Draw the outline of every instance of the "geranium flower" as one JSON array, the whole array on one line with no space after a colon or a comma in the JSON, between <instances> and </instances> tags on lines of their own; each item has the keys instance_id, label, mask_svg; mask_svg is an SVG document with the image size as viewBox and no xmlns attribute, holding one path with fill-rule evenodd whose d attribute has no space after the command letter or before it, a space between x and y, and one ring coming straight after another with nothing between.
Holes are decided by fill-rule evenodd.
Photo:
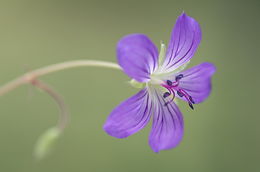
<instances>
[{"instance_id":1,"label":"geranium flower","mask_svg":"<svg viewBox=\"0 0 260 172\"><path fill-rule=\"evenodd\" d=\"M176 97L186 101L190 108L194 110L194 105L202 102L208 97L211 91L211 77L215 71L214 65L210 63L203 63L184 71L180 71L190 60L194 54L201 40L201 32L199 24L192 18L183 13L179 16L173 29L167 51L165 45L161 43L161 51L159 55L157 48L147 36L142 34L131 34L124 37L120 40L117 46L117 52L118 62L126 74L137 82L145 84L144 88L135 95L126 100L113 110L106 122L103 129L110 135L117 138L125 138L137 132L146 126L153 115L153 123L149 138L149 143L154 152L158 152L162 150L174 148L179 144L183 136L184 127L182 114L174 101Z\"/></svg>"}]
</instances>

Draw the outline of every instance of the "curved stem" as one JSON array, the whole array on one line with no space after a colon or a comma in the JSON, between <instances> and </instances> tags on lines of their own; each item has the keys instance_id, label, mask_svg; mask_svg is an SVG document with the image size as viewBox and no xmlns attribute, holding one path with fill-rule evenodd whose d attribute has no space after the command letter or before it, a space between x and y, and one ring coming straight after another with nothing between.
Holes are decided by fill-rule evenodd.
<instances>
[{"instance_id":1,"label":"curved stem","mask_svg":"<svg viewBox=\"0 0 260 172\"><path fill-rule=\"evenodd\" d=\"M66 106L61 96L58 94L50 87L46 84L38 80L39 77L50 73L71 68L79 67L84 66L88 66L103 67L108 68L117 69L121 70L121 67L115 63L109 62L90 60L78 60L74 61L70 61L51 65L44 67L28 72L17 78L0 87L0 96L11 91L16 88L24 84L31 84L40 89L44 91L52 97L58 105L60 110L60 114L58 123L55 127L48 130L41 136L36 145L35 154L38 158L42 158L48 150L50 145L58 136L65 128L68 122L69 114Z\"/></svg>"},{"instance_id":2,"label":"curved stem","mask_svg":"<svg viewBox=\"0 0 260 172\"><path fill-rule=\"evenodd\" d=\"M69 61L61 63L51 65L34 70L23 75L9 82L1 87L0 88L0 96L11 91L16 88L23 84L30 83L36 79L37 78L44 75L54 72L71 68L87 66L103 67L108 68L116 69L121 70L121 67L118 65L114 63L110 62L99 61L93 60L78 60L74 61Z\"/></svg>"},{"instance_id":3,"label":"curved stem","mask_svg":"<svg viewBox=\"0 0 260 172\"><path fill-rule=\"evenodd\" d=\"M58 130L63 131L68 123L69 117L68 109L61 96L57 93L48 85L41 81L36 79L37 80L32 81L32 85L33 85L38 88L44 91L51 96L58 105L60 110L60 114L59 119L57 125L57 129L60 129Z\"/></svg>"}]
</instances>

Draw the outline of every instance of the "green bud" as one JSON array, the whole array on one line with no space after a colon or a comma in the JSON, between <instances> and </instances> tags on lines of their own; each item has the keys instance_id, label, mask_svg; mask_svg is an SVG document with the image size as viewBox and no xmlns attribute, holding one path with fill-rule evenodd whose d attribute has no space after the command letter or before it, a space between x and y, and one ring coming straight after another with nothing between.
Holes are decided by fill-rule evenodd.
<instances>
[{"instance_id":1,"label":"green bud","mask_svg":"<svg viewBox=\"0 0 260 172\"><path fill-rule=\"evenodd\" d=\"M34 154L35 158L39 159L40 160L44 158L49 153L55 142L58 138L60 134L61 133L59 129L55 127L56 128L51 128L49 129L44 133L39 138L35 146Z\"/></svg>"}]
</instances>

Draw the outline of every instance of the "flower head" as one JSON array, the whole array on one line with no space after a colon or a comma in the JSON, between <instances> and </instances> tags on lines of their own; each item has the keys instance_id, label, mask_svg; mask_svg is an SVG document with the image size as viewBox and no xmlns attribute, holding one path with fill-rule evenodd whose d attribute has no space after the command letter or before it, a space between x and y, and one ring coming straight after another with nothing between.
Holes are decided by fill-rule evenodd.
<instances>
[{"instance_id":1,"label":"flower head","mask_svg":"<svg viewBox=\"0 0 260 172\"><path fill-rule=\"evenodd\" d=\"M154 152L158 152L161 150L170 149L176 147L182 139L184 130L183 117L178 107L174 101L176 97L186 101L190 108L194 110L194 105L202 102L209 96L211 89L211 77L215 71L214 65L210 63L204 63L183 71L182 67L190 61L196 50L201 40L201 32L199 24L192 18L183 13L179 16L173 29L167 51L164 44L161 45L161 50L160 54L153 43L146 35L140 34L133 34L123 37L119 42L117 46L117 55L119 64L127 75L137 81L145 84L145 87L135 95L126 100L113 110L104 125L104 129L108 134L117 138L125 138L137 132L146 126L151 118L153 118L153 123L149 138L149 143Z\"/></svg>"}]
</instances>

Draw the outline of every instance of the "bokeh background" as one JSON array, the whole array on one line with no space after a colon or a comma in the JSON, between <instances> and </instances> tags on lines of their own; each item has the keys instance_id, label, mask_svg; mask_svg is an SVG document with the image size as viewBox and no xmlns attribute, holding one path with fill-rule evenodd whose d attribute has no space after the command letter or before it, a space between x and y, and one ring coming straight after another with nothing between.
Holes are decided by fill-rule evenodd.
<instances>
[{"instance_id":1,"label":"bokeh background","mask_svg":"<svg viewBox=\"0 0 260 172\"><path fill-rule=\"evenodd\" d=\"M128 78L124 73L110 69L92 68L80 68L61 71L41 78L51 85L63 96L71 111L71 122L64 134L58 141L49 157L40 162L36 161L32 155L34 145L38 137L48 128L56 124L58 111L56 105L49 96L30 86L23 86L5 95L0 98L0 172L69 172L73 171L82 172L130 172L135 171L150 172L157 171L168 172L172 171L185 172L207 172L232 171L241 172L248 171L253 172L260 171L259 161L260 157L259 70L259 55L260 25L259 21L260 1L233 1L221 0L217 1L195 0L144 1L140 0L122 1L111 0L107 1L49 0L5 0L0 0L0 83L3 84L27 71L50 64L69 60L84 59L92 59L116 62L115 51L115 45L122 36L135 32L147 34L158 46L161 40L168 42L171 31L177 17L184 11L189 15L195 18L201 25L203 36L201 44L189 67L205 61L214 63L217 67L217 71L213 78L213 92L206 102L196 106L194 111L190 110L185 102L179 104L185 118L185 135L182 143L175 149L156 154L148 147L148 137L150 126L138 133L126 139L120 140L109 136L103 131L102 126L111 110L122 101L138 91L127 84Z\"/></svg>"}]
</instances>

